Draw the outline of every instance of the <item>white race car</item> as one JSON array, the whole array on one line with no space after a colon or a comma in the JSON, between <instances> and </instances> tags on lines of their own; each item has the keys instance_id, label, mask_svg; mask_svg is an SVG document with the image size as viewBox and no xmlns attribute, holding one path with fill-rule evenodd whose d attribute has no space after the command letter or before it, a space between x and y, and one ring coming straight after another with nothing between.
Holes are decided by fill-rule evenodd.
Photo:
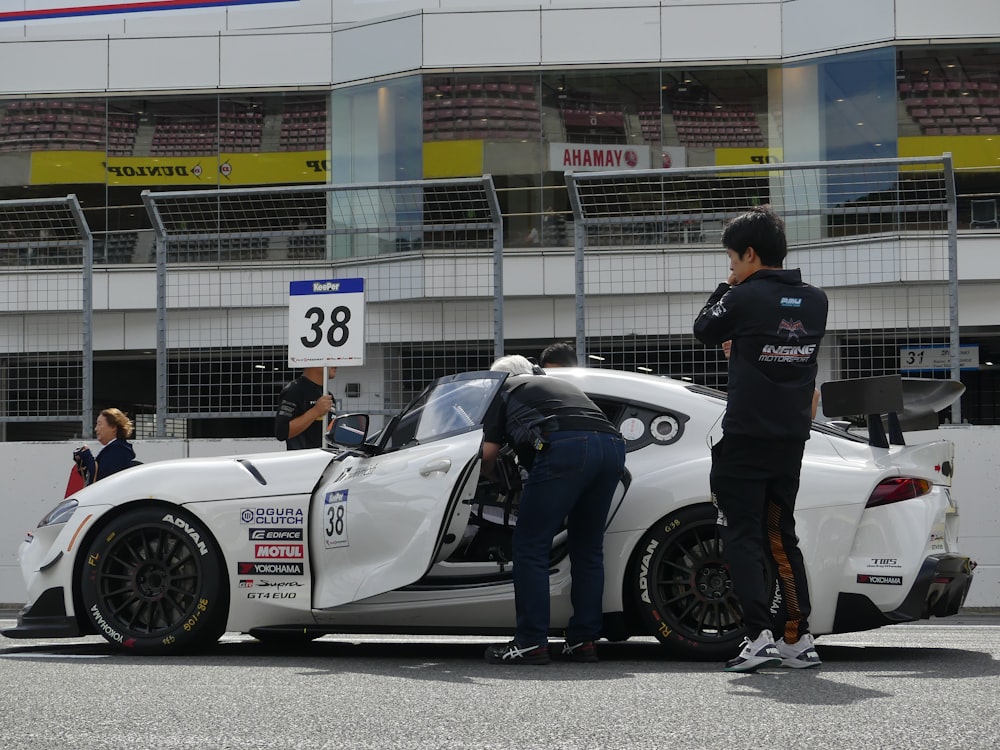
<instances>
[{"instance_id":1,"label":"white race car","mask_svg":"<svg viewBox=\"0 0 1000 750\"><path fill-rule=\"evenodd\" d=\"M331 428L336 444L328 449L151 463L122 471L76 493L47 514L19 551L29 600L7 638L53 638L97 633L123 648L143 653L171 653L207 647L227 631L247 632L263 640L303 640L330 633L511 634L515 623L509 542L517 514L517 496L479 478L483 418L506 374L477 371L439 379L367 443L368 418L362 414L339 417ZM619 427L628 444L628 471L609 515L605 541L604 635L613 641L650 633L679 655L717 659L731 656L743 635L740 608L732 592L709 492L710 440L719 434L726 396L710 389L666 378L599 369L551 369L546 377L568 378L582 387ZM819 635L957 613L971 584L973 563L957 549L958 508L950 493L954 449L947 440L909 446L853 436L841 426L815 423L805 454L796 518L812 591L811 631ZM562 632L570 613L570 573L564 533L552 546L550 581L553 633Z\"/></svg>"}]
</instances>

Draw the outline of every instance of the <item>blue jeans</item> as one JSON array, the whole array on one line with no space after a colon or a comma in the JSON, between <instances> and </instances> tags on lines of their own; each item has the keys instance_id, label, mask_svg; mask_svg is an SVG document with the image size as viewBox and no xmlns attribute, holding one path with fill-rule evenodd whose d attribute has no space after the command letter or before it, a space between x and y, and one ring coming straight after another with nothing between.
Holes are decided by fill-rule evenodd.
<instances>
[{"instance_id":1,"label":"blue jeans","mask_svg":"<svg viewBox=\"0 0 1000 750\"><path fill-rule=\"evenodd\" d=\"M566 519L572 580L571 589L572 616L567 627L567 638L572 642L598 639L602 626L602 604L604 583L603 542L609 508L624 467L625 443L620 435L590 431L563 431L550 434L547 448L537 454L522 492L513 539L513 580L515 589L516 639L522 646L547 643L550 613L549 570L553 538Z\"/></svg>"}]
</instances>

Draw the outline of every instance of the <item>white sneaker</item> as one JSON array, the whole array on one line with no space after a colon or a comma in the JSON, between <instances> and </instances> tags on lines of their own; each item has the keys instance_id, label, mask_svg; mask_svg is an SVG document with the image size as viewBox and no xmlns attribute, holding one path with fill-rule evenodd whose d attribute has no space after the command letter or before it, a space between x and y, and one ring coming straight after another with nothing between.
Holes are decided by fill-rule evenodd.
<instances>
[{"instance_id":1,"label":"white sneaker","mask_svg":"<svg viewBox=\"0 0 1000 750\"><path fill-rule=\"evenodd\" d=\"M814 646L814 640L812 634L806 633L800 637L798 641L793 644L786 643L783 638L777 641L776 646L781 658L781 666L800 669L820 666L822 662Z\"/></svg>"},{"instance_id":2,"label":"white sneaker","mask_svg":"<svg viewBox=\"0 0 1000 750\"><path fill-rule=\"evenodd\" d=\"M732 672L751 672L761 667L781 665L782 661L781 655L778 650L770 630L766 629L761 631L755 640L751 641L748 637L743 640L741 653L736 657L726 662L725 671Z\"/></svg>"}]
</instances>

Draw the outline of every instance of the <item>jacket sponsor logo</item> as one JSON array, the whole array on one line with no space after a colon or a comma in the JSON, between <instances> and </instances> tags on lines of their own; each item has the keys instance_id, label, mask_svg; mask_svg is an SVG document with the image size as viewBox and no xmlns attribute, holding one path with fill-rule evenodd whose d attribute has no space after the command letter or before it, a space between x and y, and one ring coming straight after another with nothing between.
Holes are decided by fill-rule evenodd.
<instances>
[{"instance_id":1,"label":"jacket sponsor logo","mask_svg":"<svg viewBox=\"0 0 1000 750\"><path fill-rule=\"evenodd\" d=\"M240 521L242 525L273 526L290 526L303 525L304 517L302 509L289 507L279 508L269 507L265 508L245 508L240 510Z\"/></svg>"},{"instance_id":2,"label":"jacket sponsor logo","mask_svg":"<svg viewBox=\"0 0 1000 750\"><path fill-rule=\"evenodd\" d=\"M785 307L791 307L796 308L801 307L802 302L802 298L790 297L782 297L780 301L780 306Z\"/></svg>"},{"instance_id":3,"label":"jacket sponsor logo","mask_svg":"<svg viewBox=\"0 0 1000 750\"><path fill-rule=\"evenodd\" d=\"M252 588L254 585L254 579L239 579L239 588Z\"/></svg>"},{"instance_id":4,"label":"jacket sponsor logo","mask_svg":"<svg viewBox=\"0 0 1000 750\"><path fill-rule=\"evenodd\" d=\"M249 539L255 541L303 541L303 529L267 529L251 528L249 531Z\"/></svg>"},{"instance_id":5,"label":"jacket sponsor logo","mask_svg":"<svg viewBox=\"0 0 1000 750\"><path fill-rule=\"evenodd\" d=\"M172 524L185 531L195 544L199 550L200 554L203 556L207 555L209 551L206 544L201 539L199 533L188 524L184 519L175 517L174 515L168 513L162 519L162 521Z\"/></svg>"},{"instance_id":6,"label":"jacket sponsor logo","mask_svg":"<svg viewBox=\"0 0 1000 750\"><path fill-rule=\"evenodd\" d=\"M293 575L300 576L304 575L304 565L300 562L266 562L257 561L253 562L237 562L237 573L240 575Z\"/></svg>"},{"instance_id":7,"label":"jacket sponsor logo","mask_svg":"<svg viewBox=\"0 0 1000 750\"><path fill-rule=\"evenodd\" d=\"M786 334L789 341L793 339L798 339L800 335L808 335L803 323L799 320L790 320L782 319L777 330L778 335Z\"/></svg>"},{"instance_id":8,"label":"jacket sponsor logo","mask_svg":"<svg viewBox=\"0 0 1000 750\"><path fill-rule=\"evenodd\" d=\"M817 346L814 344L798 346L784 345L778 346L769 344L762 347L761 352L757 360L761 362L804 362L809 360L815 354Z\"/></svg>"},{"instance_id":9,"label":"jacket sponsor logo","mask_svg":"<svg viewBox=\"0 0 1000 750\"><path fill-rule=\"evenodd\" d=\"M259 559L303 559L303 544L255 544L254 556Z\"/></svg>"},{"instance_id":10,"label":"jacket sponsor logo","mask_svg":"<svg viewBox=\"0 0 1000 750\"><path fill-rule=\"evenodd\" d=\"M902 585L902 577L894 575L885 575L857 574L857 583L864 584L889 585Z\"/></svg>"}]
</instances>

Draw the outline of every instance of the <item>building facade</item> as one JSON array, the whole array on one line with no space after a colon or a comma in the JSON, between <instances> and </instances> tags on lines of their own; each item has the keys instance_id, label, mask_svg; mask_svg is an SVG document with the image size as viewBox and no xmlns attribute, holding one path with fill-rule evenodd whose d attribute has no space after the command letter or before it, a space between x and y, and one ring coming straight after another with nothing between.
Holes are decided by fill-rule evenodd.
<instances>
[{"instance_id":1,"label":"building facade","mask_svg":"<svg viewBox=\"0 0 1000 750\"><path fill-rule=\"evenodd\" d=\"M126 407L149 436L156 395L155 242L141 192L308 184L348 184L493 175L504 219L503 244L515 256L506 285L506 350L535 354L554 339L573 338L572 230L565 171L699 167L951 155L956 169L960 335L977 357L961 375L968 388L962 416L973 424L998 424L1000 346L995 297L1000 272L1000 5L972 0L941 6L928 0L673 2L440 2L300 0L192 10L50 18L10 15L0 25L0 201L77 195L94 236L94 407ZM280 340L243 342L229 331L246 317L268 317L279 332L285 324L283 300L271 300L240 316L193 303L181 313L202 321L177 348L168 373L192 395L167 433L191 438L268 435L268 408L291 373ZM422 331L396 324L371 343L364 368L339 375L333 390L347 408L390 408L438 374L487 366L495 351L487 329L439 325L436 317L463 316L463 289L443 289L423 300L386 297L375 310L406 306L405 320L430 320ZM291 266L306 278L359 263L404 288L424 247L400 241L345 250L305 232L284 242L228 245L209 240L175 249L190 286L208 288L232 268L262 277ZM60 305L59 275L71 260L18 250L14 241L0 255L6 289L31 287L31 305L7 299L0 342L9 415L46 386L73 398L75 379L48 376L59 352L24 350L22 335ZM640 346L658 354L641 364L655 372L720 384L722 358L694 354L691 338L673 325L645 335ZM880 332L877 343L862 337L831 352L830 374L854 372L849 362L871 356L874 349L897 350L889 323L869 318L861 327ZM78 422L1 421L4 440L65 439L80 433ZM200 393L241 393L226 407ZM717 249L713 234L698 232L706 253ZM531 275L536 266L548 269L541 287ZM636 361L604 361L604 366L636 366Z\"/></svg>"}]
</instances>

